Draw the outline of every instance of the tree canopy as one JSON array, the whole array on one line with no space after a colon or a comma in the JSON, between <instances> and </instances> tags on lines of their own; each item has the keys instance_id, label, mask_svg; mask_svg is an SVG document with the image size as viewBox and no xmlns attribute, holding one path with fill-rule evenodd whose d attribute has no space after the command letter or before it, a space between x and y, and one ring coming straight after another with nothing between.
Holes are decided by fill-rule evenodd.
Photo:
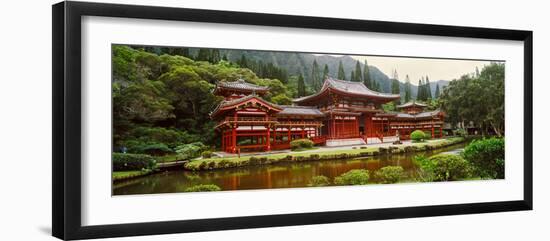
<instances>
[{"instance_id":1,"label":"tree canopy","mask_svg":"<svg viewBox=\"0 0 550 241\"><path fill-rule=\"evenodd\" d=\"M447 112L447 120L456 125L463 127L471 122L476 126L480 128L485 135L491 129L496 135L504 135L504 72L505 74L504 64L500 63L492 63L483 67L479 74L469 75L464 75L459 79L451 81L449 85L443 89L439 97L441 108Z\"/></svg>"}]
</instances>

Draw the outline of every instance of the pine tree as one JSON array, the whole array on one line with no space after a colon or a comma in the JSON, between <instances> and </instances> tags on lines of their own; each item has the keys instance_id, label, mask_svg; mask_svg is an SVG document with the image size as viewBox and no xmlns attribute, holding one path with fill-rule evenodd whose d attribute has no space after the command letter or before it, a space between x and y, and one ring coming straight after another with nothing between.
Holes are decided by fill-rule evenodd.
<instances>
[{"instance_id":1,"label":"pine tree","mask_svg":"<svg viewBox=\"0 0 550 241\"><path fill-rule=\"evenodd\" d=\"M350 81L356 81L355 77L356 77L354 72L352 69L350 76Z\"/></svg>"},{"instance_id":2,"label":"pine tree","mask_svg":"<svg viewBox=\"0 0 550 241\"><path fill-rule=\"evenodd\" d=\"M354 71L355 76L355 78L354 76L355 81L360 82L362 81L362 76L360 62L358 61L356 62L355 73Z\"/></svg>"},{"instance_id":3,"label":"pine tree","mask_svg":"<svg viewBox=\"0 0 550 241\"><path fill-rule=\"evenodd\" d=\"M297 93L298 97L302 97L306 95L306 89L303 77L301 73L298 78L298 84Z\"/></svg>"},{"instance_id":4,"label":"pine tree","mask_svg":"<svg viewBox=\"0 0 550 241\"><path fill-rule=\"evenodd\" d=\"M248 63L245 55L243 54L242 53L240 61L237 63L241 66L240 67L244 68L248 68Z\"/></svg>"},{"instance_id":5,"label":"pine tree","mask_svg":"<svg viewBox=\"0 0 550 241\"><path fill-rule=\"evenodd\" d=\"M405 103L410 101L411 99L411 85L410 80L408 75L406 75L405 93L404 99Z\"/></svg>"},{"instance_id":6,"label":"pine tree","mask_svg":"<svg viewBox=\"0 0 550 241\"><path fill-rule=\"evenodd\" d=\"M438 83L436 84L435 95L435 99L438 99L440 94L440 89Z\"/></svg>"},{"instance_id":7,"label":"pine tree","mask_svg":"<svg viewBox=\"0 0 550 241\"><path fill-rule=\"evenodd\" d=\"M372 88L371 83L370 73L369 70L367 60L364 61L363 79L364 84L368 87L366 88Z\"/></svg>"},{"instance_id":8,"label":"pine tree","mask_svg":"<svg viewBox=\"0 0 550 241\"><path fill-rule=\"evenodd\" d=\"M347 79L346 78L345 72L344 69L342 62L342 61L339 62L338 73L338 79L343 80Z\"/></svg>"},{"instance_id":9,"label":"pine tree","mask_svg":"<svg viewBox=\"0 0 550 241\"><path fill-rule=\"evenodd\" d=\"M417 95L416 100L420 100L419 101L423 100L423 88L424 90L423 86L422 79L419 79L417 90Z\"/></svg>"},{"instance_id":10,"label":"pine tree","mask_svg":"<svg viewBox=\"0 0 550 241\"><path fill-rule=\"evenodd\" d=\"M227 61L229 61L227 56L225 53L222 58L222 60Z\"/></svg>"},{"instance_id":11,"label":"pine tree","mask_svg":"<svg viewBox=\"0 0 550 241\"><path fill-rule=\"evenodd\" d=\"M375 82L377 81L373 79L371 82L371 90L377 91L381 91L379 89L379 86L377 82Z\"/></svg>"},{"instance_id":12,"label":"pine tree","mask_svg":"<svg viewBox=\"0 0 550 241\"><path fill-rule=\"evenodd\" d=\"M321 86L321 80L319 74L319 68L318 64L315 59L313 62L313 63L311 79L311 83L314 90L316 91L320 90Z\"/></svg>"},{"instance_id":13,"label":"pine tree","mask_svg":"<svg viewBox=\"0 0 550 241\"><path fill-rule=\"evenodd\" d=\"M394 70L392 75L391 84L391 93L394 94L400 94L400 86L398 78L398 75L396 70ZM396 104L399 104L400 100L397 100L393 102Z\"/></svg>"},{"instance_id":14,"label":"pine tree","mask_svg":"<svg viewBox=\"0 0 550 241\"><path fill-rule=\"evenodd\" d=\"M200 49L199 50L198 55L196 59L196 60L201 61L209 61L211 56L210 51L211 50L202 48Z\"/></svg>"},{"instance_id":15,"label":"pine tree","mask_svg":"<svg viewBox=\"0 0 550 241\"><path fill-rule=\"evenodd\" d=\"M210 59L209 57L209 62L216 64L217 63L221 60L220 52L219 49L213 49L211 52Z\"/></svg>"},{"instance_id":16,"label":"pine tree","mask_svg":"<svg viewBox=\"0 0 550 241\"><path fill-rule=\"evenodd\" d=\"M425 85L426 96L425 100L431 100L432 98L431 87L430 85L428 76L426 76L426 81Z\"/></svg>"},{"instance_id":17,"label":"pine tree","mask_svg":"<svg viewBox=\"0 0 550 241\"><path fill-rule=\"evenodd\" d=\"M191 57L190 53L189 48L183 48L182 51L182 56L186 57L191 58Z\"/></svg>"},{"instance_id":18,"label":"pine tree","mask_svg":"<svg viewBox=\"0 0 550 241\"><path fill-rule=\"evenodd\" d=\"M323 81L322 79L323 83L325 79L329 77L329 69L327 64L325 64L323 72Z\"/></svg>"}]
</instances>

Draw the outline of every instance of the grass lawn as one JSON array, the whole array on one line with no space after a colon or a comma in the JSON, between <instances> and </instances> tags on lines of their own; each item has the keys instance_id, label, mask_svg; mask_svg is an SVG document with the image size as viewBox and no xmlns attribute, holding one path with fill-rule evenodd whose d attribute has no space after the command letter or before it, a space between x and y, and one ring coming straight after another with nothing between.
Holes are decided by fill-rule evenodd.
<instances>
[{"instance_id":1,"label":"grass lawn","mask_svg":"<svg viewBox=\"0 0 550 241\"><path fill-rule=\"evenodd\" d=\"M215 169L231 167L243 166L261 164L268 164L283 161L300 161L310 159L315 160L333 157L334 159L343 158L347 158L347 159L356 157L377 155L382 151L387 151L388 147L384 147L382 148L377 146L369 147L363 146L355 149L320 149L315 152L307 152L301 151L268 155L267 155L232 157L226 157L222 158L218 157L205 159L193 160L185 165L186 169L195 170L199 170L204 169L207 165L206 169ZM437 149L462 142L466 139L459 137L454 137L450 138L433 140L422 142L392 146L395 150L394 153L403 153L408 151L404 148L411 147L415 149L412 151L425 151L428 149ZM263 159L258 163L257 159ZM288 160L290 156L292 160Z\"/></svg>"},{"instance_id":2,"label":"grass lawn","mask_svg":"<svg viewBox=\"0 0 550 241\"><path fill-rule=\"evenodd\" d=\"M149 174L152 171L144 171L138 170L136 171L118 171L112 172L112 177L113 181L123 180L126 179L142 176Z\"/></svg>"}]
</instances>

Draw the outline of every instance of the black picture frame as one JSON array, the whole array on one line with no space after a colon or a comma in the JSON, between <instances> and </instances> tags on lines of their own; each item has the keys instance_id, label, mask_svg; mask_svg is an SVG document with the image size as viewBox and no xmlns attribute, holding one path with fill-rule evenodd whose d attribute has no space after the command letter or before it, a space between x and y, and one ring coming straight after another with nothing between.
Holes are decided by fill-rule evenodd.
<instances>
[{"instance_id":1,"label":"black picture frame","mask_svg":"<svg viewBox=\"0 0 550 241\"><path fill-rule=\"evenodd\" d=\"M52 229L53 236L63 239L80 239L191 232L268 227L376 220L495 212L527 210L532 210L532 103L533 31L451 26L314 17L191 9L82 2L61 2L52 6L53 42L52 41L53 83L52 158L53 162ZM141 222L136 219L136 223L92 226L82 226L81 221L81 125L81 20L82 16L93 16L221 23L267 26L294 27L317 29L363 31L370 32L435 36L442 36L524 41L524 49L524 190L523 199L498 202L470 203L451 205L439 205L415 207L393 208L289 214L156 222Z\"/></svg>"}]
</instances>

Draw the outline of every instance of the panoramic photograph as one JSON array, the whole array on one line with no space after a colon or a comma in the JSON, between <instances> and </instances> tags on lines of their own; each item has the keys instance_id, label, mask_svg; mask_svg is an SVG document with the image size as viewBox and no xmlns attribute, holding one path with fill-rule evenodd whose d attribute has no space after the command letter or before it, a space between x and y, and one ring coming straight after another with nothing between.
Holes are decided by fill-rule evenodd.
<instances>
[{"instance_id":1,"label":"panoramic photograph","mask_svg":"<svg viewBox=\"0 0 550 241\"><path fill-rule=\"evenodd\" d=\"M355 185L377 185L464 181L492 181L505 178L505 85L505 61L443 58L380 56L357 54L291 52L254 50L112 44L112 195L148 194L290 188L322 188Z\"/></svg>"}]
</instances>

